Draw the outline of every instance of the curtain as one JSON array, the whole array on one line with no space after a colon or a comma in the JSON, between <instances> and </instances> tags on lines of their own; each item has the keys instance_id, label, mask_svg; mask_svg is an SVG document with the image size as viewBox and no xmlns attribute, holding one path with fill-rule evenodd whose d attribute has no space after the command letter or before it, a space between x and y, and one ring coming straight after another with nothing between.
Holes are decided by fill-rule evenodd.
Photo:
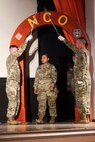
<instances>
[{"instance_id":1,"label":"curtain","mask_svg":"<svg viewBox=\"0 0 95 142\"><path fill-rule=\"evenodd\" d=\"M83 31L85 31L86 24L85 23L85 0L54 0L54 1L57 11L65 14L71 17L78 22L78 23ZM64 32L64 33L67 39L73 43L73 40L70 34L65 31Z\"/></svg>"}]
</instances>

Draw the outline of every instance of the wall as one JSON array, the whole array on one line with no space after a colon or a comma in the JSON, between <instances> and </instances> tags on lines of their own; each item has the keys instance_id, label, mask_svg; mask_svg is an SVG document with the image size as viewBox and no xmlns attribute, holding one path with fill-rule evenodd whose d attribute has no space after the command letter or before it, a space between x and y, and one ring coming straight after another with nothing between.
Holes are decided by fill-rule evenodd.
<instances>
[{"instance_id":1,"label":"wall","mask_svg":"<svg viewBox=\"0 0 95 142\"><path fill-rule=\"evenodd\" d=\"M6 59L9 53L9 47L8 49L12 35L20 23L24 20L29 16L35 13L37 8L37 5L36 0L6 0L8 1L4 0L0 0L0 78L5 77L7 76L6 69ZM33 77L34 74L31 73ZM34 70L33 72L35 72ZM37 42L36 43L37 45ZM34 67L35 69L35 66Z\"/></svg>"}]
</instances>

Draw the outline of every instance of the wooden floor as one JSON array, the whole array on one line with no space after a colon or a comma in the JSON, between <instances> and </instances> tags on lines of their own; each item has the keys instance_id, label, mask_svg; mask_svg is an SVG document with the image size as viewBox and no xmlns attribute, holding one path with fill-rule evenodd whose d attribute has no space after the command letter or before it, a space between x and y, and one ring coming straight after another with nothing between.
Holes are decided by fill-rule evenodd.
<instances>
[{"instance_id":1,"label":"wooden floor","mask_svg":"<svg viewBox=\"0 0 95 142\"><path fill-rule=\"evenodd\" d=\"M13 142L44 142L64 142L95 142L95 123L93 122L89 124L79 124L69 123L51 124L39 124L41 125L29 123L20 125L14 125L0 124L0 142L4 142L8 141Z\"/></svg>"}]
</instances>

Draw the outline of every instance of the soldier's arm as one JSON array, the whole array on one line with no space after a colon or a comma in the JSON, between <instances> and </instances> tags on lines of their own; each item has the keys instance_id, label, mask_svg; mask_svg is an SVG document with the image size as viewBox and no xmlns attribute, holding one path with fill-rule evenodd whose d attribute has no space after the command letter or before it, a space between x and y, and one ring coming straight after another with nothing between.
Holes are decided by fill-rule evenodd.
<instances>
[{"instance_id":1,"label":"soldier's arm","mask_svg":"<svg viewBox=\"0 0 95 142\"><path fill-rule=\"evenodd\" d=\"M52 66L51 70L51 74L52 82L51 86L54 87L57 81L57 71L55 67L56 66Z\"/></svg>"},{"instance_id":2,"label":"soldier's arm","mask_svg":"<svg viewBox=\"0 0 95 142\"><path fill-rule=\"evenodd\" d=\"M80 57L80 62L79 60L80 66L81 68L85 68L87 64L87 58L88 54L87 56L86 52L83 51L79 54L81 54Z\"/></svg>"},{"instance_id":3,"label":"soldier's arm","mask_svg":"<svg viewBox=\"0 0 95 142\"><path fill-rule=\"evenodd\" d=\"M38 68L36 71L34 83L33 87L36 88L38 87L39 79L39 73Z\"/></svg>"},{"instance_id":4,"label":"soldier's arm","mask_svg":"<svg viewBox=\"0 0 95 142\"><path fill-rule=\"evenodd\" d=\"M58 35L58 38L59 40L64 42L67 46L69 48L74 52L76 51L76 47L70 42L64 38L64 37L60 35L59 37Z\"/></svg>"},{"instance_id":5,"label":"soldier's arm","mask_svg":"<svg viewBox=\"0 0 95 142\"><path fill-rule=\"evenodd\" d=\"M27 42L24 42L24 43L20 45L19 49L15 52L15 55L17 58L20 57L26 48L27 44Z\"/></svg>"},{"instance_id":6,"label":"soldier's arm","mask_svg":"<svg viewBox=\"0 0 95 142\"><path fill-rule=\"evenodd\" d=\"M24 51L26 48L28 41L32 40L34 38L32 37L34 36L30 35L25 39L24 43L21 44L19 48L15 53L16 58L17 57L21 56Z\"/></svg>"}]
</instances>

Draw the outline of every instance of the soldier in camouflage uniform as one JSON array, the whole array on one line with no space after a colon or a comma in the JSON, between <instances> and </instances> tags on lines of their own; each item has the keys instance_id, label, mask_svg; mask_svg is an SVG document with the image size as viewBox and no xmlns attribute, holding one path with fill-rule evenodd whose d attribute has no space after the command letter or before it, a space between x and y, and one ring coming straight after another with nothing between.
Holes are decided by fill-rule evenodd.
<instances>
[{"instance_id":1,"label":"soldier in camouflage uniform","mask_svg":"<svg viewBox=\"0 0 95 142\"><path fill-rule=\"evenodd\" d=\"M74 87L75 89L74 85L75 87L74 80L74 74L73 63L69 63L68 65L67 78L67 90L74 94L75 94L75 90Z\"/></svg>"},{"instance_id":2,"label":"soldier in camouflage uniform","mask_svg":"<svg viewBox=\"0 0 95 142\"><path fill-rule=\"evenodd\" d=\"M74 73L75 89L76 101L80 114L81 118L80 116L80 122L83 123L88 123L90 122L89 118L90 114L90 100L91 84L91 78L89 70L89 56L90 58L89 52L86 47L87 47L87 43L84 37L81 37L76 40L76 46L73 45L63 37L61 36L59 36L58 39L62 41L64 41L65 44L75 53L74 66Z\"/></svg>"},{"instance_id":3,"label":"soldier in camouflage uniform","mask_svg":"<svg viewBox=\"0 0 95 142\"><path fill-rule=\"evenodd\" d=\"M57 72L55 66L49 63L49 59L47 54L43 54L41 58L41 60L42 64L37 68L36 74L34 82L34 93L37 94L38 106L38 119L36 119L36 122L39 123L43 123L43 120L46 112L47 102L48 101L49 108L49 112L51 117L51 119L49 123L55 123L55 117L57 116L56 107L57 91L58 93L56 86L57 76Z\"/></svg>"},{"instance_id":4,"label":"soldier in camouflage uniform","mask_svg":"<svg viewBox=\"0 0 95 142\"><path fill-rule=\"evenodd\" d=\"M28 42L28 41L32 39L32 35L29 35L24 42L20 47L21 48L17 49L17 46L14 45L10 46L10 54L7 58L6 62L7 72L6 90L8 101L7 115L7 119L8 119L7 123L11 125L14 124L20 124L20 122L16 121L15 118L17 115L19 110L20 102L20 81L21 75L20 68L18 60L18 57L21 56L24 51L26 46Z\"/></svg>"}]
</instances>

